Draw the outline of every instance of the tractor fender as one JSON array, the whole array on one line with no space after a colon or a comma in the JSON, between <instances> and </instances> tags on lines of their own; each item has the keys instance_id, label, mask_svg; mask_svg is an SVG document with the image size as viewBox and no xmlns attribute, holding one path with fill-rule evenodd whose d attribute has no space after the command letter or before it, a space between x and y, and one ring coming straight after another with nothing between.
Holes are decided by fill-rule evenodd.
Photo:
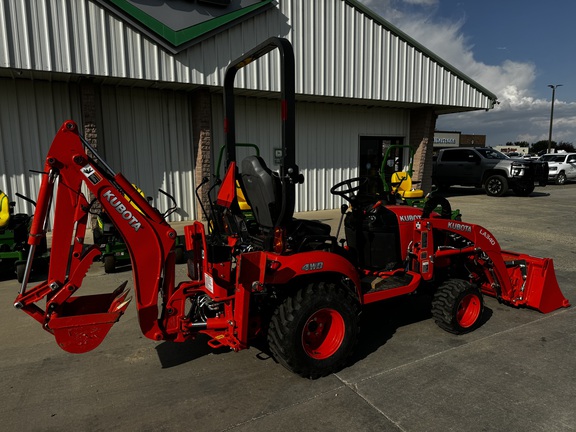
<instances>
[{"instance_id":1,"label":"tractor fender","mask_svg":"<svg viewBox=\"0 0 576 432\"><path fill-rule=\"evenodd\" d=\"M337 253L322 251L311 251L290 255L281 255L269 254L267 258L268 263L267 267L275 270L271 272L267 272L266 283L278 285L285 285L293 282L295 278L306 277L321 278L336 275L349 279L355 287L356 293L359 299L361 299L361 284L358 272L354 265L347 259Z\"/></svg>"}]
</instances>

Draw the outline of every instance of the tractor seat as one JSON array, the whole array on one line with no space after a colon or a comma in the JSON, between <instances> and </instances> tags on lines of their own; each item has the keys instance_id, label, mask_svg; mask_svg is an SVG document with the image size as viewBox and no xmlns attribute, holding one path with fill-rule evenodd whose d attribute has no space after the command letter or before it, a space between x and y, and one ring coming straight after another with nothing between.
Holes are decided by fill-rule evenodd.
<instances>
[{"instance_id":1,"label":"tractor seat","mask_svg":"<svg viewBox=\"0 0 576 432\"><path fill-rule=\"evenodd\" d=\"M236 189L237 199L239 206L239 207L242 212L246 212L251 210L251 208L247 201L238 181L236 183Z\"/></svg>"},{"instance_id":2,"label":"tractor seat","mask_svg":"<svg viewBox=\"0 0 576 432\"><path fill-rule=\"evenodd\" d=\"M258 156L249 156L242 160L242 184L244 188L247 202L252 209L256 222L261 226L268 228L274 227L280 211L281 184L278 175L270 170L266 165L262 158Z\"/></svg>"},{"instance_id":3,"label":"tractor seat","mask_svg":"<svg viewBox=\"0 0 576 432\"><path fill-rule=\"evenodd\" d=\"M410 176L407 172L394 172L391 178L391 183L394 188L394 193L399 195L405 199L415 199L424 197L424 191L420 189L413 188L413 182Z\"/></svg>"},{"instance_id":4,"label":"tractor seat","mask_svg":"<svg viewBox=\"0 0 576 432\"><path fill-rule=\"evenodd\" d=\"M10 219L10 205L8 197L3 191L0 191L0 229L6 228L8 226Z\"/></svg>"}]
</instances>

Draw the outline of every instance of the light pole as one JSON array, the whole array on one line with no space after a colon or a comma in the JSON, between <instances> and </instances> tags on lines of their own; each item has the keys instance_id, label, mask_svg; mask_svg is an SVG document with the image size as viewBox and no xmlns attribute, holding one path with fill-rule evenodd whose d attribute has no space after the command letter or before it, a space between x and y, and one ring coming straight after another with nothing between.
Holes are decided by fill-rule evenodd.
<instances>
[{"instance_id":1,"label":"light pole","mask_svg":"<svg viewBox=\"0 0 576 432\"><path fill-rule=\"evenodd\" d=\"M562 86L562 84L558 84L556 85L548 85L548 87L552 88L552 100L551 105L550 124L549 129L548 146L547 153L551 152L552 133L553 123L554 108L555 96L555 92L557 87Z\"/></svg>"}]
</instances>

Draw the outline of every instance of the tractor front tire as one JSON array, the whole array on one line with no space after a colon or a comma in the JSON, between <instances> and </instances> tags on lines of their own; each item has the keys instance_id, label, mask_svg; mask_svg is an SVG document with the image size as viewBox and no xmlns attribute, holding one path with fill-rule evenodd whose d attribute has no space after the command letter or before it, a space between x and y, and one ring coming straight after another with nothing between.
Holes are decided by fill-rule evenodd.
<instances>
[{"instance_id":1,"label":"tractor front tire","mask_svg":"<svg viewBox=\"0 0 576 432\"><path fill-rule=\"evenodd\" d=\"M313 282L297 291L282 302L272 316L268 334L268 341L271 352L277 361L289 370L305 378L315 379L338 371L344 367L354 348L360 331L359 321L360 307L358 300L344 287L335 283Z\"/></svg>"},{"instance_id":2,"label":"tractor front tire","mask_svg":"<svg viewBox=\"0 0 576 432\"><path fill-rule=\"evenodd\" d=\"M439 286L432 300L432 314L437 325L444 330L454 334L464 334L473 331L479 324L483 311L483 299L482 294L478 288L467 281L459 279L449 279Z\"/></svg>"}]
</instances>

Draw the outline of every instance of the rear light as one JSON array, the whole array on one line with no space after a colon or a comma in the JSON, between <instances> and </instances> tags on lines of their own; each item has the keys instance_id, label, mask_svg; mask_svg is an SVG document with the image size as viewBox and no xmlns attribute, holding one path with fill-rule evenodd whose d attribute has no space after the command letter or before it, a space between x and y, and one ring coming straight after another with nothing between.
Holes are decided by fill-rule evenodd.
<instances>
[{"instance_id":1,"label":"rear light","mask_svg":"<svg viewBox=\"0 0 576 432\"><path fill-rule=\"evenodd\" d=\"M279 227L275 227L274 229L273 246L273 252L279 254L280 254L284 251L285 239L285 231L283 228Z\"/></svg>"}]
</instances>

